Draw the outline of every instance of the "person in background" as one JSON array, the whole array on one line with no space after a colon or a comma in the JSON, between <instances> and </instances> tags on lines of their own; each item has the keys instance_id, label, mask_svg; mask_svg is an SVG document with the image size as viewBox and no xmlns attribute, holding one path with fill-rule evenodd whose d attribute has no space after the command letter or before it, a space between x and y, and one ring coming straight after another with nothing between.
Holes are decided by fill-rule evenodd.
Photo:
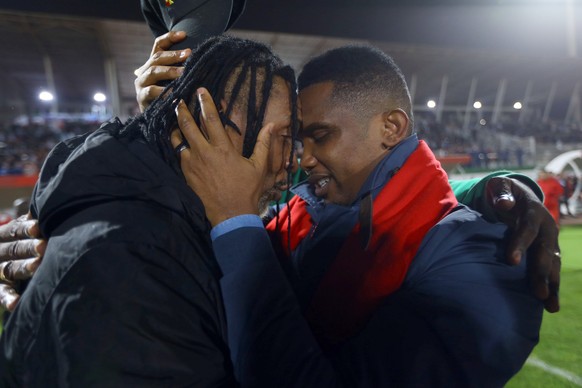
<instances>
[{"instance_id":1,"label":"person in background","mask_svg":"<svg viewBox=\"0 0 582 388\"><path fill-rule=\"evenodd\" d=\"M542 169L538 174L537 184L539 185L544 195L544 199L543 202L555 221L556 225L560 226L560 199L563 195L564 189L557 178L550 172Z\"/></svg>"},{"instance_id":2,"label":"person in background","mask_svg":"<svg viewBox=\"0 0 582 388\"><path fill-rule=\"evenodd\" d=\"M574 175L570 175L564 172L560 176L559 181L563 188L563 194L560 198L560 206L564 206L567 215L571 217L575 217L575 215L570 208L569 200L573 196L576 189L574 179Z\"/></svg>"}]
</instances>

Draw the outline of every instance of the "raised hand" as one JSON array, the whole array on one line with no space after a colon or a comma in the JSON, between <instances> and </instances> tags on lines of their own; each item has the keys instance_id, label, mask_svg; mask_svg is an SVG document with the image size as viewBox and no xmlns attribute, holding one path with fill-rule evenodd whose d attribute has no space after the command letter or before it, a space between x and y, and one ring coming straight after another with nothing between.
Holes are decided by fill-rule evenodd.
<instances>
[{"instance_id":1,"label":"raised hand","mask_svg":"<svg viewBox=\"0 0 582 388\"><path fill-rule=\"evenodd\" d=\"M176 111L181 132L177 130L172 133L171 140L180 157L182 171L188 184L197 194L205 205L206 214L212 226L240 214L259 214L258 202L261 197L275 182L275 177L268 174L268 163L272 125L268 124L261 130L252 156L248 159L243 157L240 150L233 145L221 121L214 102L206 89L200 88L197 92L201 107L201 129L195 122L183 101L178 104ZM189 146L185 147L184 138Z\"/></svg>"},{"instance_id":2,"label":"raised hand","mask_svg":"<svg viewBox=\"0 0 582 388\"><path fill-rule=\"evenodd\" d=\"M156 38L150 57L145 64L135 70L136 79L134 83L137 101L141 112L143 112L151 102L161 94L164 89L160 82L167 81L171 81L180 77L183 71L183 66L179 65L184 63L191 53L190 49L179 50L175 51L167 51L172 45L185 39L187 34L181 30L174 32L169 32Z\"/></svg>"}]
</instances>

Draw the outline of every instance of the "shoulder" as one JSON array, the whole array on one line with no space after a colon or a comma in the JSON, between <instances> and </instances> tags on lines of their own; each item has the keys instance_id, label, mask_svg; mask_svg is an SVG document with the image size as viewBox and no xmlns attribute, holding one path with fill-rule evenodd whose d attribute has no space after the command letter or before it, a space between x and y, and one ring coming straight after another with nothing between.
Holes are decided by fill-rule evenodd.
<instances>
[{"instance_id":1,"label":"shoulder","mask_svg":"<svg viewBox=\"0 0 582 388\"><path fill-rule=\"evenodd\" d=\"M509 293L514 291L529 297L530 293L527 286L525 260L519 266L511 266L505 263L507 228L504 224L486 222L480 214L461 205L431 229L426 236L409 269L404 286L457 299L454 293L472 292L477 288L491 292Z\"/></svg>"},{"instance_id":2,"label":"shoulder","mask_svg":"<svg viewBox=\"0 0 582 388\"><path fill-rule=\"evenodd\" d=\"M507 226L501 223L493 223L486 221L481 214L463 205L459 205L450 213L434 226L426 235L416 256L415 261L434 261L454 257L453 253L459 254L464 253L471 256L487 254L487 256L496 257L500 255L500 251L505 247L505 238L507 230Z\"/></svg>"},{"instance_id":3,"label":"shoulder","mask_svg":"<svg viewBox=\"0 0 582 388\"><path fill-rule=\"evenodd\" d=\"M493 385L501 385L517 372L537 342L543 309L542 304L534 298L528 286L524 259L519 266L511 266L505 263L505 237L507 229L505 225L488 223L476 212L460 207L446 217L428 233L408 272L403 288L410 293L411 300L420 305L415 308L424 314L444 342L445 346L450 349L473 381L489 381ZM426 300L427 306L421 307Z\"/></svg>"}]
</instances>

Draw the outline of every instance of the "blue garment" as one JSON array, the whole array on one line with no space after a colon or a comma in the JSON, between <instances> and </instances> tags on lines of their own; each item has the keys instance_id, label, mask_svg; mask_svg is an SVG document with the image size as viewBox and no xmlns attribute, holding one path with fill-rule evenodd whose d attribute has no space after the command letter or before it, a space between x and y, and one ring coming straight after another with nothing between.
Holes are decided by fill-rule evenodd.
<instances>
[{"instance_id":1,"label":"blue garment","mask_svg":"<svg viewBox=\"0 0 582 388\"><path fill-rule=\"evenodd\" d=\"M354 337L325 353L321 350L302 315L301 306L271 246L267 232L255 221L254 225L233 227L214 234L213 247L223 274L221 285L228 325L228 340L236 376L242 386L289 387L315 387L456 386L503 386L521 367L537 342L544 306L531 295L526 282L525 260L520 266L512 267L504 264L506 226L486 222L480 214L460 205L427 233L399 291L387 297L364 328ZM372 183L389 179L388 173L405 161L412 148L397 164L389 155L373 172L367 184L369 188L378 188ZM321 241L315 235L313 245ZM338 248L328 245L329 252ZM325 228L334 228L332 223Z\"/></svg>"}]
</instances>

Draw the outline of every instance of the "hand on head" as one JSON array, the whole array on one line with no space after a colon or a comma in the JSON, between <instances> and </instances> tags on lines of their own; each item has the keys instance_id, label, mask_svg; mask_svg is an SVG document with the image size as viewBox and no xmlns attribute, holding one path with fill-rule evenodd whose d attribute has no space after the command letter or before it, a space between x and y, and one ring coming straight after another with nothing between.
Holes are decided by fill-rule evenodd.
<instances>
[{"instance_id":1,"label":"hand on head","mask_svg":"<svg viewBox=\"0 0 582 388\"><path fill-rule=\"evenodd\" d=\"M160 95L164 89L159 82L168 81L172 81L182 76L183 68L182 64L187 60L191 53L190 49L172 51L168 51L172 45L185 39L187 35L182 31L170 32L156 38L150 57L143 66L133 71L137 78L134 82L137 100L141 113L150 105L152 101Z\"/></svg>"},{"instance_id":2,"label":"hand on head","mask_svg":"<svg viewBox=\"0 0 582 388\"><path fill-rule=\"evenodd\" d=\"M202 88L197 91L201 107L201 129L195 122L185 104L181 100L176 109L180 130L176 129L171 136L172 146L179 147L185 138L190 147L183 149L179 152L182 171L188 184L196 193L204 203L207 217L213 226L229 218L243 214L258 214L259 199L268 188L274 185L274 177L268 177L268 162L272 125L268 124L261 130L252 156L248 159L243 157L230 140L217 112L214 102L206 89Z\"/></svg>"}]
</instances>

